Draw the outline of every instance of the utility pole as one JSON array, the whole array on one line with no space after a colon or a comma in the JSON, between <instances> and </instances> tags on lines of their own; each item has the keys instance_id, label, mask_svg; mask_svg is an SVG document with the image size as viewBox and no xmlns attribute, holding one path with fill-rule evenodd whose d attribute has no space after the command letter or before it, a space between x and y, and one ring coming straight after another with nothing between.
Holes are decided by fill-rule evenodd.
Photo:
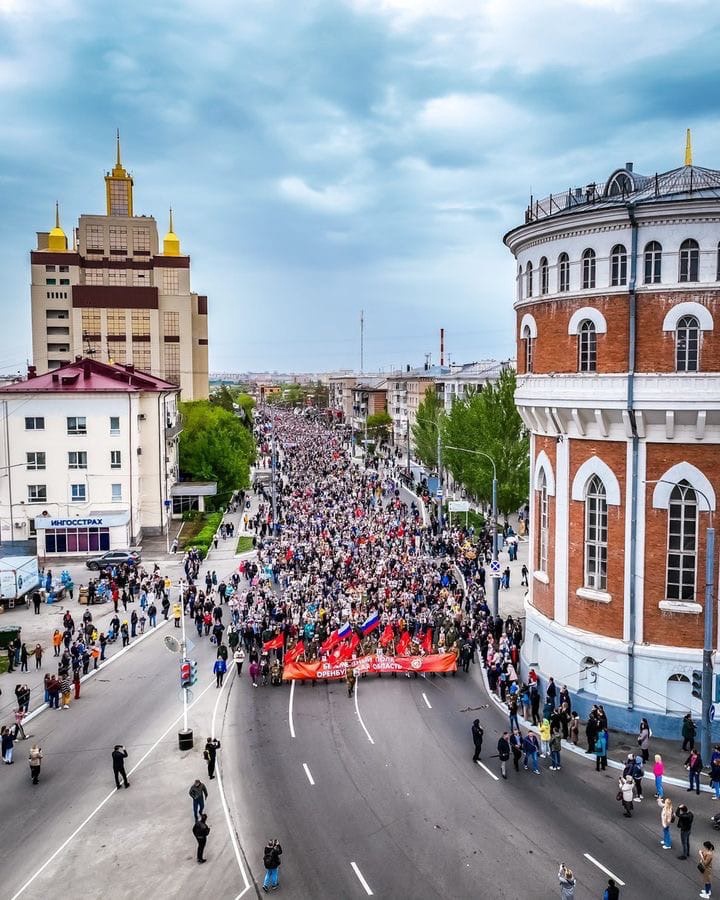
<instances>
[{"instance_id":1,"label":"utility pole","mask_svg":"<svg viewBox=\"0 0 720 900\"><path fill-rule=\"evenodd\" d=\"M497 568L498 560L498 536L497 529L498 521L497 498L497 479L495 467L493 463L492 501L492 527L493 531L492 554L493 568ZM493 579L492 613L495 618L499 615L499 585L500 581L499 572L495 572Z\"/></svg>"},{"instance_id":2,"label":"utility pole","mask_svg":"<svg viewBox=\"0 0 720 900\"><path fill-rule=\"evenodd\" d=\"M711 724L713 665L712 654L713 650L714 604L713 594L714 572L714 553L715 535L713 527L707 527L706 533L705 601L704 616L704 636L702 678L702 717L701 740L701 754L704 765L708 765L710 760L711 734Z\"/></svg>"},{"instance_id":3,"label":"utility pole","mask_svg":"<svg viewBox=\"0 0 720 900\"><path fill-rule=\"evenodd\" d=\"M437 452L438 474L438 489L437 493L438 499L439 526L441 531L443 526L443 518L444 496L443 488L442 465L442 442L440 425L438 421L437 426Z\"/></svg>"},{"instance_id":4,"label":"utility pole","mask_svg":"<svg viewBox=\"0 0 720 900\"><path fill-rule=\"evenodd\" d=\"M364 310L361 310L360 319L360 374L362 375L364 372Z\"/></svg>"}]
</instances>

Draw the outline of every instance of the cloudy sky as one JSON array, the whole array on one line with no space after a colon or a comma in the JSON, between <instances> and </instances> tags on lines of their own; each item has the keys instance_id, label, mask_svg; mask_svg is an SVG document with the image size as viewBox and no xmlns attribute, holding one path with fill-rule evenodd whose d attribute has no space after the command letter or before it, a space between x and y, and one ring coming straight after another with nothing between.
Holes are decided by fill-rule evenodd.
<instances>
[{"instance_id":1,"label":"cloudy sky","mask_svg":"<svg viewBox=\"0 0 720 900\"><path fill-rule=\"evenodd\" d=\"M123 0L0 0L0 298L4 319L0 372L23 366L30 352L29 257L36 231L50 228L57 198L67 232L81 213L104 212L103 172L113 163L115 127L121 128L124 162L134 174L136 212L156 215L164 232L167 206L174 206L176 230L192 260L193 289L210 297L211 370L316 370L359 367L359 317L365 309L365 370L438 359L438 330L445 326L447 351L455 362L513 355L513 267L501 235L521 221L531 191L537 197L602 178L629 159L646 174L670 169L682 163L686 127L693 127L696 164L720 168L720 7L715 0L306 0Z\"/></svg>"}]
</instances>

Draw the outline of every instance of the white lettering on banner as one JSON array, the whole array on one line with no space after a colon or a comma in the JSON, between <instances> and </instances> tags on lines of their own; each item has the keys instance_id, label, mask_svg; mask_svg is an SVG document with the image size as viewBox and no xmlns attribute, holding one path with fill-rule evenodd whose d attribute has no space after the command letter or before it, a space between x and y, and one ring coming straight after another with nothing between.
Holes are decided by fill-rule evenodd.
<instances>
[{"instance_id":1,"label":"white lettering on banner","mask_svg":"<svg viewBox=\"0 0 720 900\"><path fill-rule=\"evenodd\" d=\"M35 520L35 526L37 529L60 528L93 527L108 527L128 524L129 518L129 512L120 512L115 514L101 515L92 515L84 517L72 518L52 518L49 516L38 515Z\"/></svg>"},{"instance_id":2,"label":"white lettering on banner","mask_svg":"<svg viewBox=\"0 0 720 900\"><path fill-rule=\"evenodd\" d=\"M90 518L86 519L50 519L50 527L95 526L100 526L104 523L102 518Z\"/></svg>"}]
</instances>

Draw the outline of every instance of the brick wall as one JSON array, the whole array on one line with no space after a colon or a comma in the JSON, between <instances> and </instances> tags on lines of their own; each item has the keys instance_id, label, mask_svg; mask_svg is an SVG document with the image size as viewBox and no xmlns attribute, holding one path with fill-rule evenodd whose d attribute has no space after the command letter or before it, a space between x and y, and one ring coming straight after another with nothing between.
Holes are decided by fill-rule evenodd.
<instances>
[{"instance_id":1,"label":"brick wall","mask_svg":"<svg viewBox=\"0 0 720 900\"><path fill-rule=\"evenodd\" d=\"M720 371L720 292L712 290L681 290L673 292L638 294L637 313L637 371L660 372L675 372L675 341L674 332L664 332L662 327L665 316L672 307L681 302L696 302L708 308L714 320L715 330L701 332L700 371Z\"/></svg>"}]
</instances>

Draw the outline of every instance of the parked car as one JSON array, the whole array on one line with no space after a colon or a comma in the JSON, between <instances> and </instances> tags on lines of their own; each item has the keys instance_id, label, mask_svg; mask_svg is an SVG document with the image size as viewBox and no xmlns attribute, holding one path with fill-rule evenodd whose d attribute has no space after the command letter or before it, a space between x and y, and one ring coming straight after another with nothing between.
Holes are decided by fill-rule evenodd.
<instances>
[{"instance_id":1,"label":"parked car","mask_svg":"<svg viewBox=\"0 0 720 900\"><path fill-rule=\"evenodd\" d=\"M114 565L127 564L131 566L137 566L141 561L141 557L139 552L132 550L113 550L98 556L91 557L86 560L87 569L98 570Z\"/></svg>"}]
</instances>

